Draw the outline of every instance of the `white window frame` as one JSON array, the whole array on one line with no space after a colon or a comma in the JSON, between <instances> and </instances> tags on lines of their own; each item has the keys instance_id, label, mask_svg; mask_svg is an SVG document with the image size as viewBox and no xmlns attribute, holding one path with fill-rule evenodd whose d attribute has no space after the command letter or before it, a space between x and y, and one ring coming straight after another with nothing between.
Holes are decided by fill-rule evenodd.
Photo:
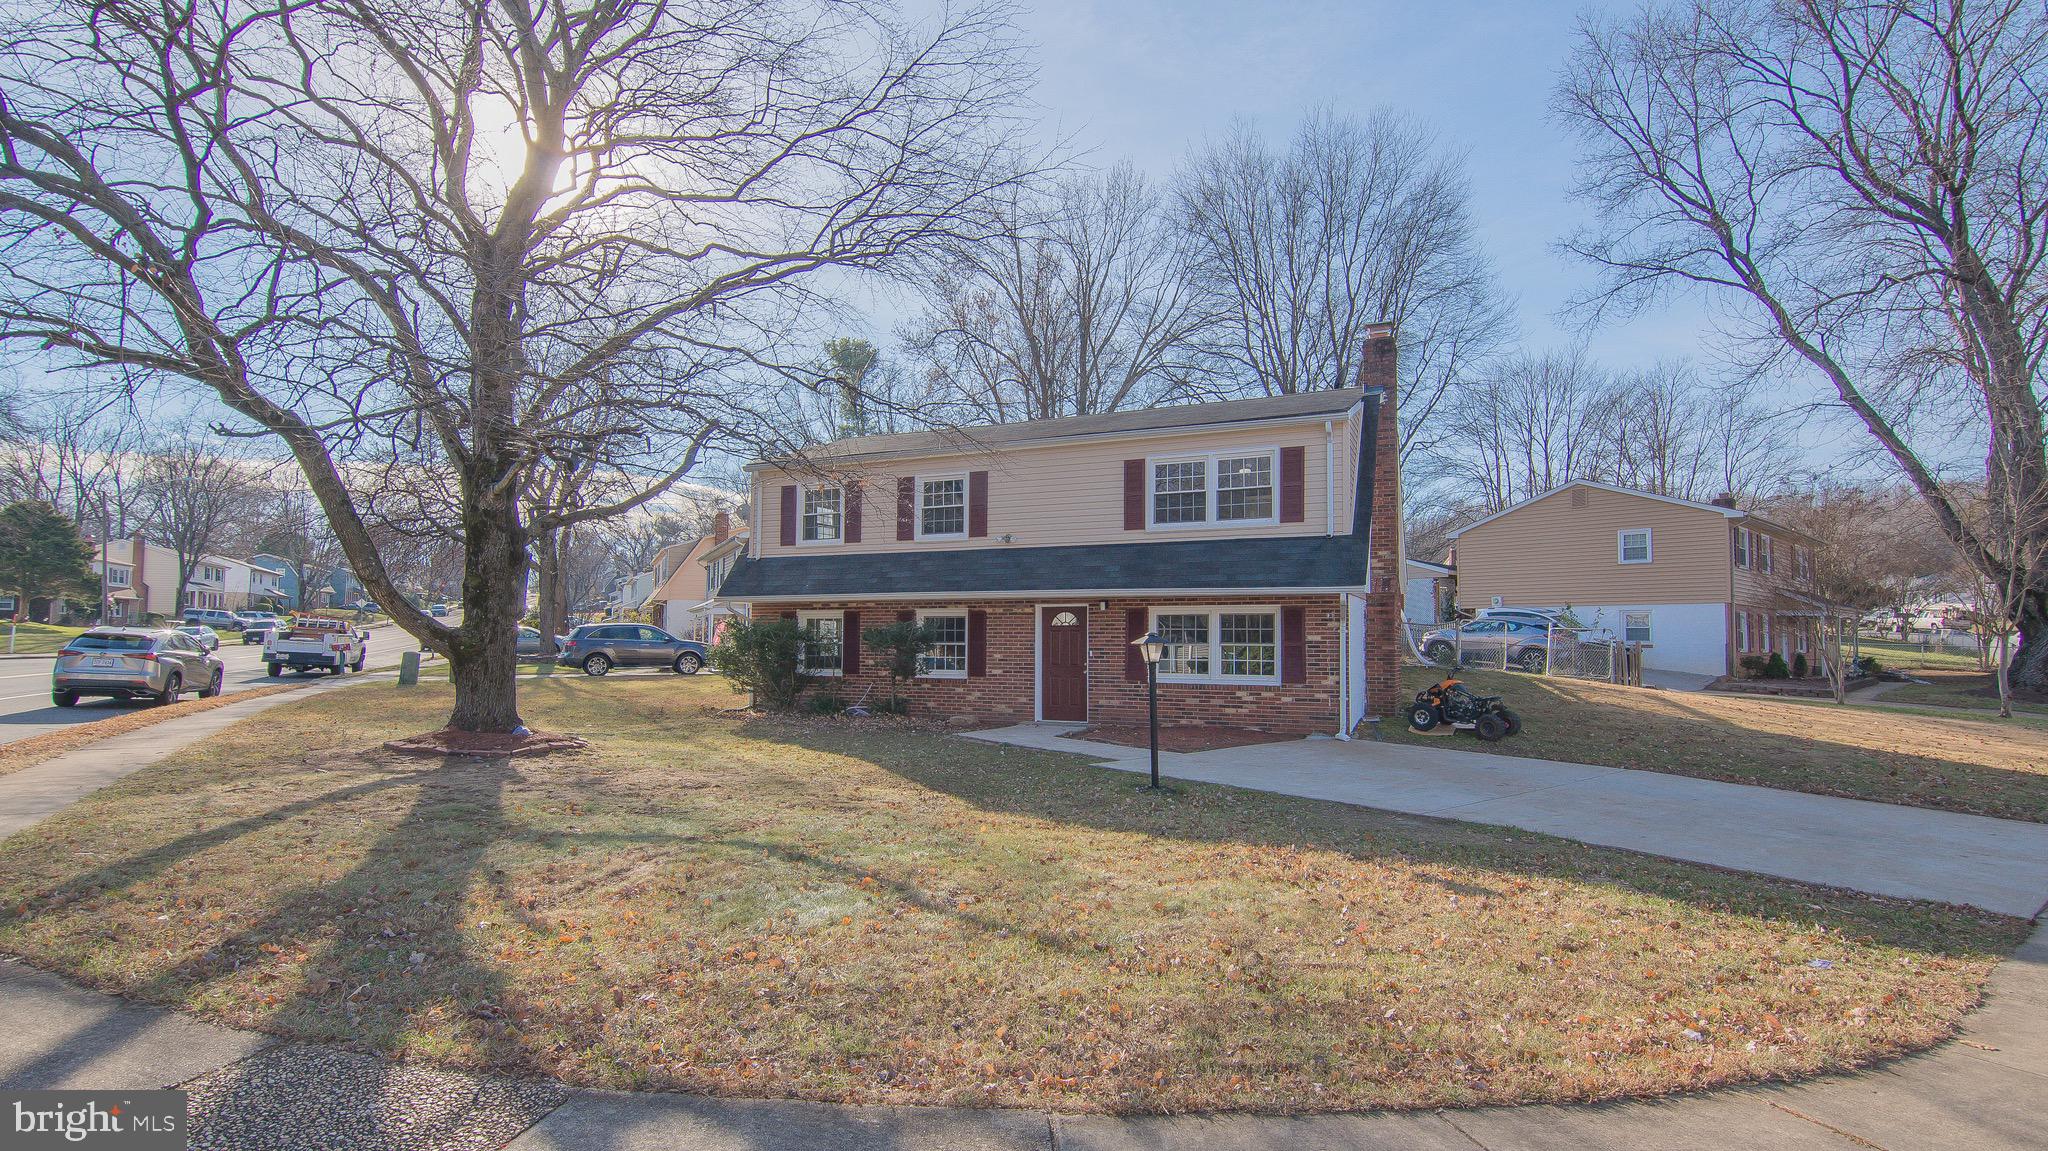
<instances>
[{"instance_id":1,"label":"white window frame","mask_svg":"<svg viewBox=\"0 0 2048 1151\"><path fill-rule=\"evenodd\" d=\"M1735 546L1736 552L1734 559L1736 568L1744 570L1748 570L1751 566L1752 546L1750 538L1751 534L1749 529L1745 527L1737 527L1736 532Z\"/></svg>"},{"instance_id":2,"label":"white window frame","mask_svg":"<svg viewBox=\"0 0 2048 1151\"><path fill-rule=\"evenodd\" d=\"M1812 570L1811 550L1805 546L1795 544L1794 547L1797 578L1803 581L1810 579Z\"/></svg>"},{"instance_id":3,"label":"white window frame","mask_svg":"<svg viewBox=\"0 0 2048 1151\"><path fill-rule=\"evenodd\" d=\"M798 547L842 545L846 532L846 492L844 486L827 484L817 485L806 484L799 486L797 504L797 528L795 536ZM805 534L809 517L808 510L811 494L830 491L838 495L836 534L830 538L806 539Z\"/></svg>"},{"instance_id":4,"label":"white window frame","mask_svg":"<svg viewBox=\"0 0 2048 1151\"><path fill-rule=\"evenodd\" d=\"M1761 623L1761 635L1762 645L1759 650L1767 655L1775 650L1772 645L1772 636L1771 617L1770 613L1760 613Z\"/></svg>"},{"instance_id":5,"label":"white window frame","mask_svg":"<svg viewBox=\"0 0 2048 1151\"><path fill-rule=\"evenodd\" d=\"M829 620L838 627L841 653L840 659L828 670L812 670L808 665L808 653L800 654L799 666L803 674L816 677L838 677L843 675L844 661L844 647L847 640L845 633L845 616L843 611L798 611L797 618L799 629L807 635L809 630L807 624L813 621Z\"/></svg>"},{"instance_id":6,"label":"white window frame","mask_svg":"<svg viewBox=\"0 0 2048 1151\"><path fill-rule=\"evenodd\" d=\"M104 564L103 569L104 582L110 587L128 588L132 586L132 567L127 565L111 564Z\"/></svg>"},{"instance_id":7,"label":"white window frame","mask_svg":"<svg viewBox=\"0 0 2048 1151\"><path fill-rule=\"evenodd\" d=\"M1617 563L1625 565L1645 565L1653 562L1653 533L1651 528L1644 527L1617 530ZM1643 537L1643 557L1639 559L1628 559L1628 536L1639 534Z\"/></svg>"},{"instance_id":8,"label":"white window frame","mask_svg":"<svg viewBox=\"0 0 2048 1151\"><path fill-rule=\"evenodd\" d=\"M969 477L966 471L913 476L913 481L916 499L914 526L914 538L918 540L962 540L968 538L971 494ZM956 480L960 483L961 499L961 530L957 532L933 533L925 531L926 484Z\"/></svg>"},{"instance_id":9,"label":"white window frame","mask_svg":"<svg viewBox=\"0 0 2048 1151\"><path fill-rule=\"evenodd\" d=\"M972 658L972 641L968 610L964 608L919 609L915 616L920 626L933 619L940 618L957 618L961 620L962 636L962 665L959 670L930 670L921 666L916 679L963 680L968 678L968 666Z\"/></svg>"},{"instance_id":10,"label":"white window frame","mask_svg":"<svg viewBox=\"0 0 2048 1151\"><path fill-rule=\"evenodd\" d=\"M1763 533L1756 533L1755 538L1761 554L1761 571L1770 575L1774 570L1774 549L1772 545L1773 537Z\"/></svg>"},{"instance_id":11,"label":"white window frame","mask_svg":"<svg viewBox=\"0 0 2048 1151\"><path fill-rule=\"evenodd\" d=\"M1737 627L1737 652L1746 654L1752 650L1750 645L1751 637L1750 613L1746 611L1736 611Z\"/></svg>"},{"instance_id":12,"label":"white window frame","mask_svg":"<svg viewBox=\"0 0 2048 1151\"><path fill-rule=\"evenodd\" d=\"M1156 606L1148 609L1148 629L1156 630L1161 615L1208 615L1209 672L1205 674L1162 673L1157 676L1160 683L1278 686L1282 683L1287 638L1284 633L1284 614L1278 606L1266 604L1196 605ZM1274 620L1274 673L1270 676L1237 676L1222 674L1223 660L1220 615L1267 614Z\"/></svg>"},{"instance_id":13,"label":"white window frame","mask_svg":"<svg viewBox=\"0 0 2048 1151\"><path fill-rule=\"evenodd\" d=\"M1275 444L1201 452L1181 453L1146 457L1145 515L1147 531L1207 530L1278 525L1281 508L1280 448ZM1272 497L1272 513L1264 518L1224 520L1218 517L1221 489L1218 462L1225 459L1239 459L1263 455L1268 458ZM1162 523L1157 521L1158 469L1163 464L1196 462L1204 464L1204 514L1201 520Z\"/></svg>"},{"instance_id":14,"label":"white window frame","mask_svg":"<svg viewBox=\"0 0 2048 1151\"><path fill-rule=\"evenodd\" d=\"M1653 643L1653 612L1645 610L1624 612L1622 618L1622 630L1621 637L1624 643L1640 643L1647 646ZM1630 639L1630 633L1634 628L1631 620L1641 619L1640 629L1644 636L1641 640Z\"/></svg>"}]
</instances>

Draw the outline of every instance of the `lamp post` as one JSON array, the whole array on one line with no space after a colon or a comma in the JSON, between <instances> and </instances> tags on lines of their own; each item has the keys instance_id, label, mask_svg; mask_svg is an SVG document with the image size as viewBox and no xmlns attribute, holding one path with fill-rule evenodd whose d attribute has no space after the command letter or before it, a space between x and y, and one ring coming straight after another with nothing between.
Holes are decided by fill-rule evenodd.
<instances>
[{"instance_id":1,"label":"lamp post","mask_svg":"<svg viewBox=\"0 0 2048 1151\"><path fill-rule=\"evenodd\" d=\"M1154 632L1149 631L1137 640L1132 641L1132 645L1138 648L1147 670L1149 723L1150 770L1149 790L1160 790L1159 753L1159 732L1157 702L1157 665L1165 655L1166 643Z\"/></svg>"}]
</instances>

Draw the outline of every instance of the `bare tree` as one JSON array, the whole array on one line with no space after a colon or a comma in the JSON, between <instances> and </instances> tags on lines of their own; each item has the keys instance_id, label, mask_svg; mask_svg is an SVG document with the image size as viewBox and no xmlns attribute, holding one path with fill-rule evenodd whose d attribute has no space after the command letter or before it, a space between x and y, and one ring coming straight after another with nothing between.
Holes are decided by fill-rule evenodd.
<instances>
[{"instance_id":1,"label":"bare tree","mask_svg":"<svg viewBox=\"0 0 2048 1151\"><path fill-rule=\"evenodd\" d=\"M996 423L1094 413L1146 406L1189 395L1201 375L1190 344L1203 319L1194 309L1183 237L1163 215L1157 195L1137 170L1123 163L1100 175L1070 176L1048 191L1019 194L1007 204L1003 234L982 244L956 246L932 261L924 290L926 313L909 327L905 337L929 368L930 397L944 420L963 423Z\"/></svg>"},{"instance_id":2,"label":"bare tree","mask_svg":"<svg viewBox=\"0 0 2048 1151\"><path fill-rule=\"evenodd\" d=\"M1958 551L2009 598L2003 609L2022 637L2010 674L2017 686L2048 688L2048 570L2038 560L2048 488L2039 366L2048 344L2048 296L2041 269L2048 252L2048 180L2039 158L2048 123L2048 14L2038 2L1845 4L1834 0L1693 0L1620 21L1589 21L1557 95L1558 110L1586 142L1580 189L1600 218L1566 247L1609 273L1588 314L1639 307L1671 291L1696 289L1729 306L1756 356L1810 369L1926 502ZM1980 485L2011 531L1971 525L1965 495ZM1957 445L1982 446L1986 465L1977 473L1942 466Z\"/></svg>"},{"instance_id":3,"label":"bare tree","mask_svg":"<svg viewBox=\"0 0 2048 1151\"><path fill-rule=\"evenodd\" d=\"M1240 390L1278 395L1354 384L1369 324L1394 322L1401 345L1400 421L1404 459L1443 425L1431 419L1458 383L1501 346L1513 326L1469 218L1469 191L1460 161L1440 153L1425 130L1386 111L1358 121L1319 112L1304 121L1285 153L1277 153L1246 125L1192 157L1179 177L1179 207L1194 248L1192 265L1207 333L1206 349Z\"/></svg>"},{"instance_id":4,"label":"bare tree","mask_svg":"<svg viewBox=\"0 0 2048 1151\"><path fill-rule=\"evenodd\" d=\"M1751 501L1787 483L1797 457L1783 417L1756 400L1750 385L1715 386L1704 380L1689 362L1668 362L1646 371L1626 373L1613 380L1601 476L1618 484L1676 498L1706 500L1724 493Z\"/></svg>"},{"instance_id":5,"label":"bare tree","mask_svg":"<svg viewBox=\"0 0 2048 1151\"><path fill-rule=\"evenodd\" d=\"M143 461L139 481L146 529L174 553L176 568L174 611L187 607L187 590L201 559L219 550L228 536L254 517L265 494L258 481L257 465L245 457L225 452L218 440L188 432Z\"/></svg>"},{"instance_id":6,"label":"bare tree","mask_svg":"<svg viewBox=\"0 0 2048 1151\"><path fill-rule=\"evenodd\" d=\"M1014 178L1004 141L1021 70L1001 15L972 9L911 26L878 3L766 0L671 5L645 0L352 0L240 10L176 0L158 5L63 0L13 18L0 59L0 334L82 365L115 365L197 383L291 452L357 576L406 629L452 660L455 730L518 730L513 636L524 608L531 527L522 514L529 470L550 454L595 453L607 473L638 478L631 495L572 514L595 519L647 503L694 465L708 433L747 434L755 411L730 381L700 377L704 356L757 359L811 310L806 286L825 270L886 272L923 245L980 234L979 205ZM463 620L452 628L403 602L342 470L353 453L398 454L430 453L452 481L464 550Z\"/></svg>"},{"instance_id":7,"label":"bare tree","mask_svg":"<svg viewBox=\"0 0 2048 1151\"><path fill-rule=\"evenodd\" d=\"M1609 429L1615 404L1610 378L1580 351L1542 356L1524 355L1505 360L1454 393L1446 422L1458 428L1458 439L1431 453L1426 469L1459 496L1492 513L1573 480L1602 478L1608 468Z\"/></svg>"}]
</instances>

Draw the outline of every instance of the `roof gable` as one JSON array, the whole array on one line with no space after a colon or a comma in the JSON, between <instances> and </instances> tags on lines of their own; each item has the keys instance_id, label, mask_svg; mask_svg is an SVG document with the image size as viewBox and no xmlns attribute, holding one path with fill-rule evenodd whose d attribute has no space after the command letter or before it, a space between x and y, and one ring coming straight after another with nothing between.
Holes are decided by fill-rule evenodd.
<instances>
[{"instance_id":1,"label":"roof gable","mask_svg":"<svg viewBox=\"0 0 2048 1151\"><path fill-rule=\"evenodd\" d=\"M1455 539L1470 531L1574 488L1586 488L1716 514L1730 520L1746 518L1748 513L1716 504L1661 495L1592 480L1574 480L1519 502L1447 533L1448 538Z\"/></svg>"}]
</instances>

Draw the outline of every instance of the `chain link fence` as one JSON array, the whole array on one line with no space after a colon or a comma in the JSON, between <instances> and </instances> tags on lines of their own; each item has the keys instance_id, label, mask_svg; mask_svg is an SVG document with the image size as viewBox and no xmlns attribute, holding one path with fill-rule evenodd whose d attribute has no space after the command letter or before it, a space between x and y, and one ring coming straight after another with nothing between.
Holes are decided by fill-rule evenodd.
<instances>
[{"instance_id":1,"label":"chain link fence","mask_svg":"<svg viewBox=\"0 0 2048 1151\"><path fill-rule=\"evenodd\" d=\"M1456 623L1422 625L1408 622L1410 649L1427 665L1448 669L1512 671L1637 685L1641 684L1641 645L1619 641L1610 633L1588 628L1521 626L1517 628L1475 629L1468 625L1488 621L1464 621L1464 625Z\"/></svg>"}]
</instances>

